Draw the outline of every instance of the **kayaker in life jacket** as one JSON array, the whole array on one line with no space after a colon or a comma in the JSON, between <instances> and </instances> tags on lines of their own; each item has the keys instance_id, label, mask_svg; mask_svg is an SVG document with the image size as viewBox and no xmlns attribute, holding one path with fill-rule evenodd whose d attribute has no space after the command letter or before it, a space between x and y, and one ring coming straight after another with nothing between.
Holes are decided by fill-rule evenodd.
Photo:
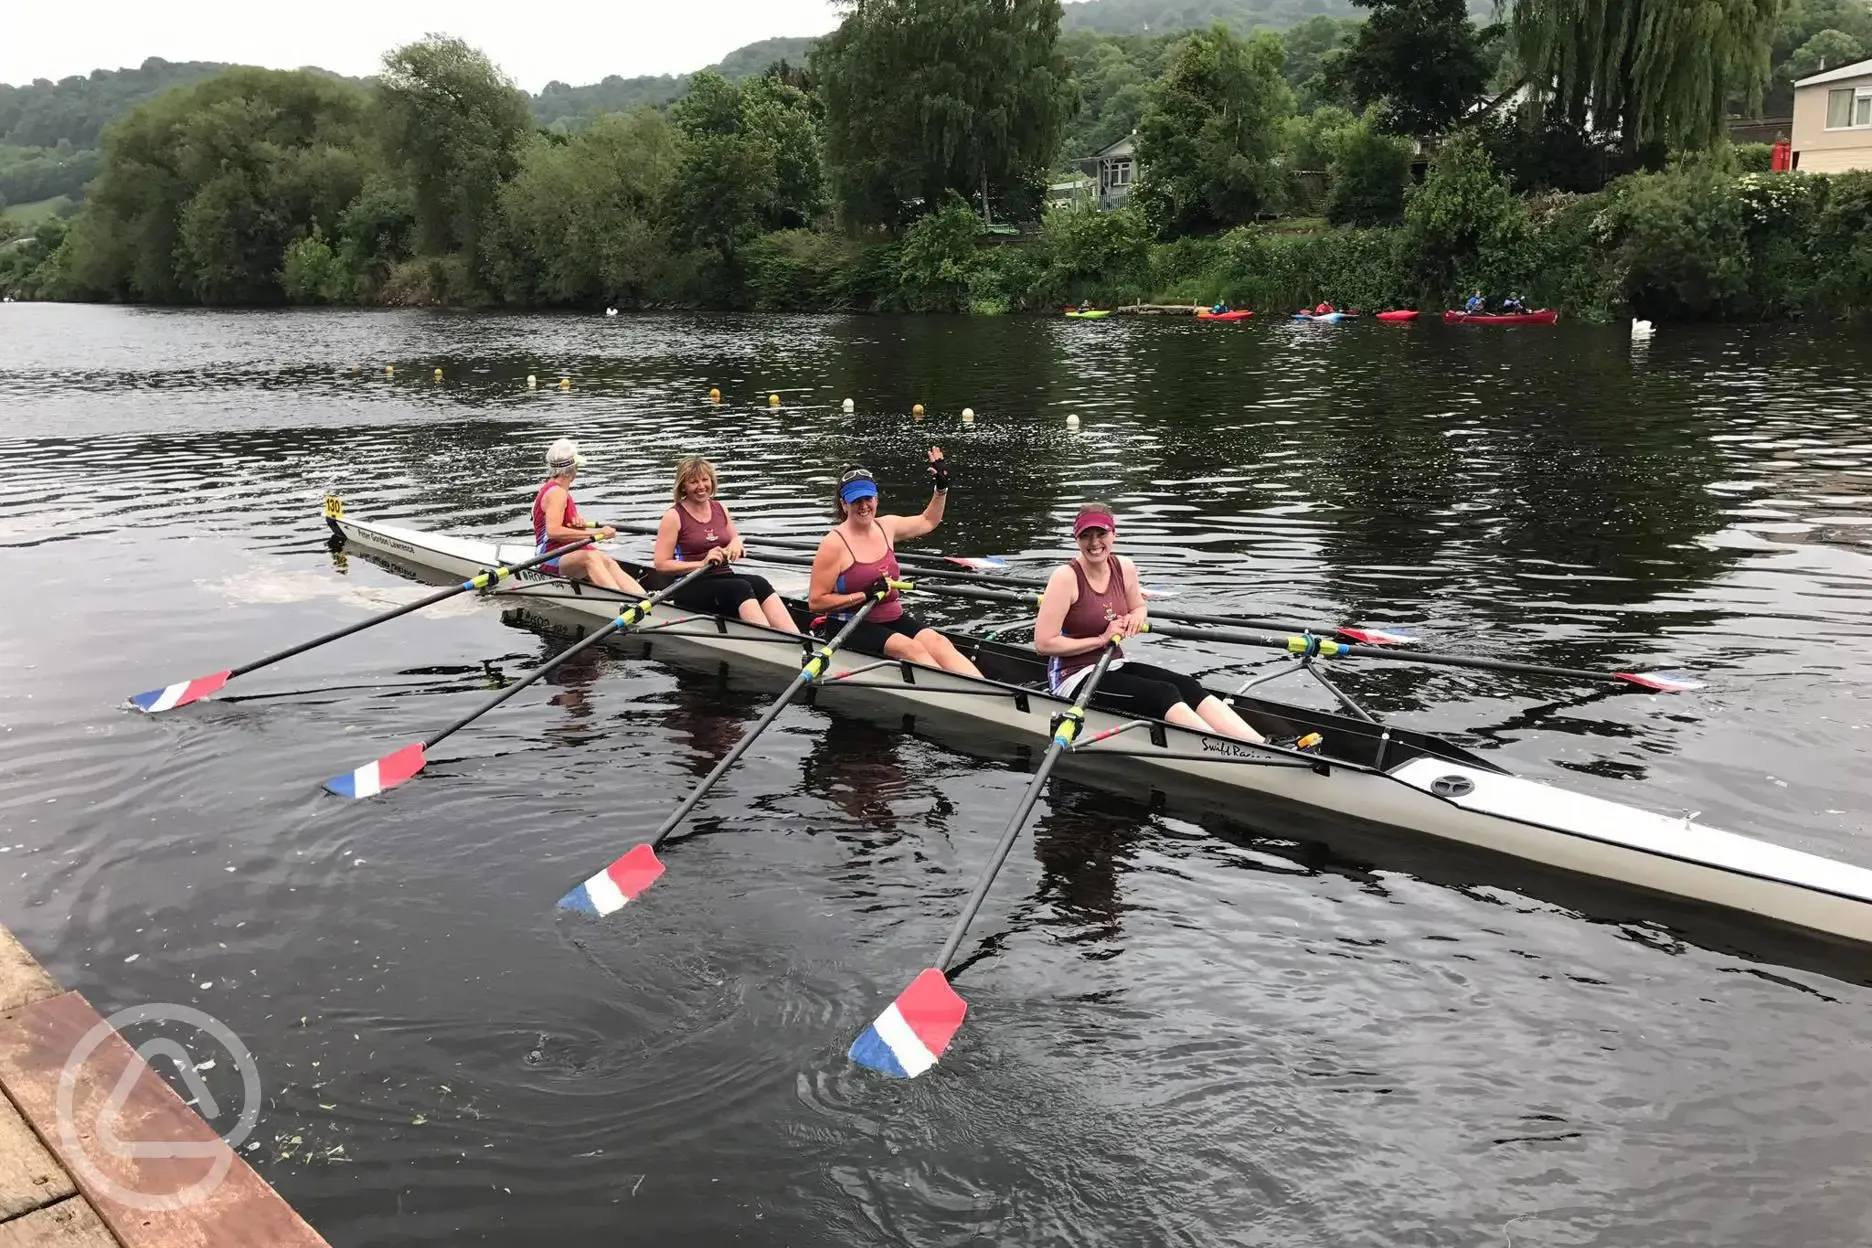
<instances>
[{"instance_id":1,"label":"kayaker in life jacket","mask_svg":"<svg viewBox=\"0 0 1872 1248\"><path fill-rule=\"evenodd\" d=\"M1335 310L1333 305L1328 301L1322 301L1314 310L1314 315L1319 316L1329 315Z\"/></svg>"},{"instance_id":2,"label":"kayaker in life jacket","mask_svg":"<svg viewBox=\"0 0 1872 1248\"><path fill-rule=\"evenodd\" d=\"M1485 307L1485 302L1479 289L1469 297L1465 304L1465 312L1472 315L1478 315L1483 314Z\"/></svg>"},{"instance_id":3,"label":"kayaker in life jacket","mask_svg":"<svg viewBox=\"0 0 1872 1248\"><path fill-rule=\"evenodd\" d=\"M1525 314L1528 310L1518 293L1511 293L1502 301L1502 313Z\"/></svg>"},{"instance_id":4,"label":"kayaker in life jacket","mask_svg":"<svg viewBox=\"0 0 1872 1248\"><path fill-rule=\"evenodd\" d=\"M1213 315L1220 315L1226 313L1231 310L1228 304L1222 300L1214 304L1210 310Z\"/></svg>"}]
</instances>

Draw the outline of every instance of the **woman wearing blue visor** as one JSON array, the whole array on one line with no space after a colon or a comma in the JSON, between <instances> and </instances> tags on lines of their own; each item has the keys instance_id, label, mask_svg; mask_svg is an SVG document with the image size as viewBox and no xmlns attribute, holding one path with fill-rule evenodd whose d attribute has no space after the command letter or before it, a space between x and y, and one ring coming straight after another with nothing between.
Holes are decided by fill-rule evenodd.
<instances>
[{"instance_id":1,"label":"woman wearing blue visor","mask_svg":"<svg viewBox=\"0 0 1872 1248\"><path fill-rule=\"evenodd\" d=\"M902 579L894 551L896 542L926 536L938 526L944 517L948 481L947 468L940 448L930 448L928 470L935 484L932 497L920 515L878 515L878 486L868 469L853 466L841 473L835 511L840 523L824 537L812 563L808 603L813 611L824 611L834 620L845 619L863 603L871 589L887 579ZM945 637L905 612L895 590L865 618L845 644L851 650L932 666L972 676L980 676L979 670Z\"/></svg>"}]
</instances>

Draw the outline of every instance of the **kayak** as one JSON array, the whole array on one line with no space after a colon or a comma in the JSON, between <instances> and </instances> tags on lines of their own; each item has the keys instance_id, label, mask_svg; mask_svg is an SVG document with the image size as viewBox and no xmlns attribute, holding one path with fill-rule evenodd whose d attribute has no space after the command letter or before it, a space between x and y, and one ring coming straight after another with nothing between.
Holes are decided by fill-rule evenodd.
<instances>
[{"instance_id":1,"label":"kayak","mask_svg":"<svg viewBox=\"0 0 1872 1248\"><path fill-rule=\"evenodd\" d=\"M1445 324L1475 323L1480 324L1554 324L1558 318L1557 310L1542 309L1531 312L1514 314L1471 314L1457 310L1446 310L1442 316Z\"/></svg>"},{"instance_id":2,"label":"kayak","mask_svg":"<svg viewBox=\"0 0 1872 1248\"><path fill-rule=\"evenodd\" d=\"M1396 310L1376 313L1376 319L1392 322L1407 322L1415 320L1420 313L1415 310Z\"/></svg>"},{"instance_id":3,"label":"kayak","mask_svg":"<svg viewBox=\"0 0 1872 1248\"><path fill-rule=\"evenodd\" d=\"M1351 319L1356 319L1360 314L1353 312L1334 312L1322 315L1308 312L1296 312L1293 319L1329 323L1335 323L1342 320Z\"/></svg>"},{"instance_id":4,"label":"kayak","mask_svg":"<svg viewBox=\"0 0 1872 1248\"><path fill-rule=\"evenodd\" d=\"M1255 315L1251 310L1234 310L1218 314L1206 310L1196 312L1197 319L1220 321L1238 321L1247 319Z\"/></svg>"},{"instance_id":5,"label":"kayak","mask_svg":"<svg viewBox=\"0 0 1872 1248\"><path fill-rule=\"evenodd\" d=\"M1072 310L1065 311L1065 316L1070 318L1085 319L1101 319L1107 317L1112 313L1108 308L1103 310L1090 310L1086 311Z\"/></svg>"}]
</instances>

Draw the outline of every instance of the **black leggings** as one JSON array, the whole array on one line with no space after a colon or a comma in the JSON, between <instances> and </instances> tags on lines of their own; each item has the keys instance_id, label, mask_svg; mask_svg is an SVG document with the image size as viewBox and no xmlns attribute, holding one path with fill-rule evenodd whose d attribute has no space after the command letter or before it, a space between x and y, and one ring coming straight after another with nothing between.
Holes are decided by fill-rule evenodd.
<instances>
[{"instance_id":1,"label":"black leggings","mask_svg":"<svg viewBox=\"0 0 1872 1248\"><path fill-rule=\"evenodd\" d=\"M738 616L740 604L749 601L760 603L775 593L773 586L762 576L749 573L707 575L691 582L671 597L671 601L683 608L732 618Z\"/></svg>"},{"instance_id":2,"label":"black leggings","mask_svg":"<svg viewBox=\"0 0 1872 1248\"><path fill-rule=\"evenodd\" d=\"M898 635L912 639L927 627L922 621L906 612L894 620L883 623L874 623L868 619L859 623L842 645L842 649L887 658L886 644L891 636ZM820 631L828 639L836 635L845 625L846 621L835 617L827 619Z\"/></svg>"},{"instance_id":3,"label":"black leggings","mask_svg":"<svg viewBox=\"0 0 1872 1248\"><path fill-rule=\"evenodd\" d=\"M1212 696L1200 683L1190 676L1146 663L1126 661L1122 667L1107 671L1090 701L1091 707L1125 716L1163 719L1172 706L1181 701L1193 711L1206 698Z\"/></svg>"}]
</instances>

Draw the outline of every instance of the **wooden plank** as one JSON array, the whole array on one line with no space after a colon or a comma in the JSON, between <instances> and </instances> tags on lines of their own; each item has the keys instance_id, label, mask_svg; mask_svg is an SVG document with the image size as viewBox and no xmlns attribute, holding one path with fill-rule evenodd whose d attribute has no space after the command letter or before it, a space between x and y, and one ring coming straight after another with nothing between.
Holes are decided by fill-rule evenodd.
<instances>
[{"instance_id":1,"label":"wooden plank","mask_svg":"<svg viewBox=\"0 0 1872 1248\"><path fill-rule=\"evenodd\" d=\"M0 1016L0 1082L125 1248L330 1248L325 1242L159 1078L121 1036L110 1031L76 1070L68 1139L62 1135L56 1113L62 1067L101 1019L80 994L67 993ZM201 1156L150 1156L104 1146L101 1133L127 1144L190 1146ZM115 1097L122 1107L107 1120L105 1110Z\"/></svg>"},{"instance_id":2,"label":"wooden plank","mask_svg":"<svg viewBox=\"0 0 1872 1248\"><path fill-rule=\"evenodd\" d=\"M73 1197L61 1203L39 1210L20 1219L0 1224L0 1248L120 1248L94 1209L81 1197Z\"/></svg>"},{"instance_id":3,"label":"wooden plank","mask_svg":"<svg viewBox=\"0 0 1872 1248\"><path fill-rule=\"evenodd\" d=\"M33 1002L56 996L62 990L53 979L4 927L0 927L0 1011L9 1011Z\"/></svg>"},{"instance_id":4,"label":"wooden plank","mask_svg":"<svg viewBox=\"0 0 1872 1248\"><path fill-rule=\"evenodd\" d=\"M7 1098L0 1095L0 1222L70 1197L76 1190L71 1181Z\"/></svg>"}]
</instances>

